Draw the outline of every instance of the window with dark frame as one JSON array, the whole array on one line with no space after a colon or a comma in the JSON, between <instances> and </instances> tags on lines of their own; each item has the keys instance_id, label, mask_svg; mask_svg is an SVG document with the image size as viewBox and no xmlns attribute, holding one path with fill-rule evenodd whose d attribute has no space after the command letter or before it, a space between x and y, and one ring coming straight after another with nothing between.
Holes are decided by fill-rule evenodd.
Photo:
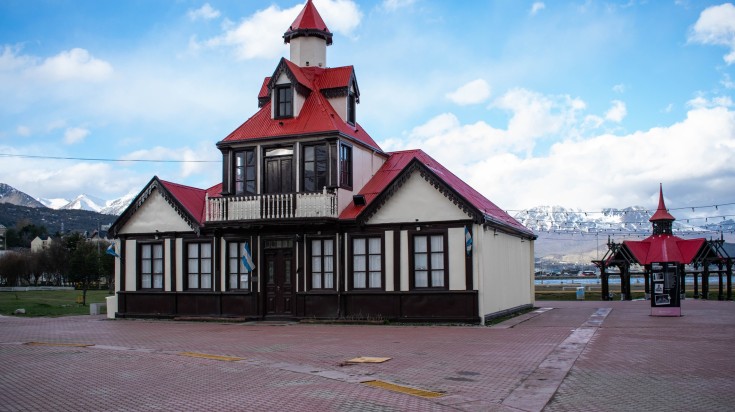
<instances>
[{"instance_id":1,"label":"window with dark frame","mask_svg":"<svg viewBox=\"0 0 735 412\"><path fill-rule=\"evenodd\" d=\"M350 92L348 96L347 103L347 108L346 119L348 123L354 126L356 123L356 96L354 92Z\"/></svg>"},{"instance_id":2,"label":"window with dark frame","mask_svg":"<svg viewBox=\"0 0 735 412\"><path fill-rule=\"evenodd\" d=\"M242 261L245 246L249 242L241 241L232 241L227 243L228 258L227 271L227 290L234 290L249 291L250 289L251 275L245 268Z\"/></svg>"},{"instance_id":3,"label":"window with dark frame","mask_svg":"<svg viewBox=\"0 0 735 412\"><path fill-rule=\"evenodd\" d=\"M316 192L321 191L324 187L328 186L328 166L329 162L328 147L326 144L316 145L304 146L303 151L303 191L308 192Z\"/></svg>"},{"instance_id":4,"label":"window with dark frame","mask_svg":"<svg viewBox=\"0 0 735 412\"><path fill-rule=\"evenodd\" d=\"M187 289L202 289L211 290L213 286L212 277L212 243L193 242L187 244Z\"/></svg>"},{"instance_id":5,"label":"window with dark frame","mask_svg":"<svg viewBox=\"0 0 735 412\"><path fill-rule=\"evenodd\" d=\"M276 98L275 105L275 112L274 114L276 118L293 117L293 90L290 84L288 85L282 85L276 86L275 90L274 90Z\"/></svg>"},{"instance_id":6,"label":"window with dark frame","mask_svg":"<svg viewBox=\"0 0 735 412\"><path fill-rule=\"evenodd\" d=\"M383 268L382 255L382 237L358 237L352 239L352 287L355 289L382 289Z\"/></svg>"},{"instance_id":7,"label":"window with dark frame","mask_svg":"<svg viewBox=\"0 0 735 412\"><path fill-rule=\"evenodd\" d=\"M256 157L255 150L250 149L248 150L240 151L235 153L234 177L235 189L235 195L256 194Z\"/></svg>"},{"instance_id":8,"label":"window with dark frame","mask_svg":"<svg viewBox=\"0 0 735 412\"><path fill-rule=\"evenodd\" d=\"M311 289L335 289L334 279L335 277L334 270L334 239L311 239L311 263L310 267L311 277Z\"/></svg>"},{"instance_id":9,"label":"window with dark frame","mask_svg":"<svg viewBox=\"0 0 735 412\"><path fill-rule=\"evenodd\" d=\"M140 266L140 289L163 289L163 274L164 270L163 263L163 243L146 243L140 245L140 256L139 260Z\"/></svg>"},{"instance_id":10,"label":"window with dark frame","mask_svg":"<svg viewBox=\"0 0 735 412\"><path fill-rule=\"evenodd\" d=\"M348 145L344 144L340 144L339 156L340 178L340 186L342 187L351 189L353 184L352 179L352 171L353 167L352 160L352 147Z\"/></svg>"},{"instance_id":11,"label":"window with dark frame","mask_svg":"<svg viewBox=\"0 0 735 412\"><path fill-rule=\"evenodd\" d=\"M413 235L413 284L414 288L446 288L446 275L445 260L446 256L445 251L445 234L436 234L418 235Z\"/></svg>"}]
</instances>

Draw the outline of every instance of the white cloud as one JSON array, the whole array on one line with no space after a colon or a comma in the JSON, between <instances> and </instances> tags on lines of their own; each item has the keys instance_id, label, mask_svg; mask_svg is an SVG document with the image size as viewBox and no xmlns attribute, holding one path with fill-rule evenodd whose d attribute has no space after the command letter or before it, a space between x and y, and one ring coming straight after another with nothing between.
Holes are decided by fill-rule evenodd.
<instances>
[{"instance_id":1,"label":"white cloud","mask_svg":"<svg viewBox=\"0 0 735 412\"><path fill-rule=\"evenodd\" d=\"M198 9L194 10L190 10L187 14L189 18L193 21L200 20L211 20L216 18L220 16L220 11L213 8L209 3L205 3L203 6Z\"/></svg>"},{"instance_id":2,"label":"white cloud","mask_svg":"<svg viewBox=\"0 0 735 412\"><path fill-rule=\"evenodd\" d=\"M723 79L719 82L727 89L735 89L735 83L730 77L728 73L723 73Z\"/></svg>"},{"instance_id":3,"label":"white cloud","mask_svg":"<svg viewBox=\"0 0 735 412\"><path fill-rule=\"evenodd\" d=\"M605 114L605 119L613 122L620 123L624 119L627 114L627 109L625 103L621 101L617 100L612 100L612 106Z\"/></svg>"},{"instance_id":4,"label":"white cloud","mask_svg":"<svg viewBox=\"0 0 735 412\"><path fill-rule=\"evenodd\" d=\"M693 109L711 108L718 107L732 107L733 103L732 98L728 96L718 96L708 99L701 95L692 99L687 102L687 106Z\"/></svg>"},{"instance_id":5,"label":"white cloud","mask_svg":"<svg viewBox=\"0 0 735 412\"><path fill-rule=\"evenodd\" d=\"M69 144L74 144L82 142L91 132L87 129L78 127L67 128L64 134L64 143Z\"/></svg>"},{"instance_id":6,"label":"white cloud","mask_svg":"<svg viewBox=\"0 0 735 412\"><path fill-rule=\"evenodd\" d=\"M531 7L531 9L528 13L533 16L535 15L546 7L544 3L542 2L534 2Z\"/></svg>"},{"instance_id":7,"label":"white cloud","mask_svg":"<svg viewBox=\"0 0 735 412\"><path fill-rule=\"evenodd\" d=\"M612 89L615 93L621 94L625 92L626 88L624 84L617 84L613 86Z\"/></svg>"},{"instance_id":8,"label":"white cloud","mask_svg":"<svg viewBox=\"0 0 735 412\"><path fill-rule=\"evenodd\" d=\"M421 148L504 209L520 209L542 204L572 205L593 210L605 207L648 206L650 193L657 190L660 182L669 188L666 195L682 199L726 199L731 197L730 188L735 186L735 113L727 107L733 103L723 98L700 101L701 105L690 110L684 120L665 127L658 127L622 135L592 133L585 137L574 135L582 130L593 130L602 125L605 118L595 115L580 116L585 105L580 101L519 90L499 98L515 110L505 128L493 127L482 121L464 125L453 113L445 113L412 130L405 139L382 142L384 150ZM550 133L566 137L551 146L546 153L530 154L518 149L516 139L524 140L521 132L526 132L526 138ZM534 116L545 119L538 124L525 126L517 124ZM718 184L701 184L714 181ZM661 156L664 147L666 155ZM688 167L675 167L684 164Z\"/></svg>"},{"instance_id":9,"label":"white cloud","mask_svg":"<svg viewBox=\"0 0 735 412\"><path fill-rule=\"evenodd\" d=\"M386 10L390 11L394 11L401 8L407 7L415 3L415 0L383 0L382 7Z\"/></svg>"},{"instance_id":10,"label":"white cloud","mask_svg":"<svg viewBox=\"0 0 735 412\"><path fill-rule=\"evenodd\" d=\"M483 79L476 79L460 87L453 92L447 94L446 97L455 103L461 105L465 105L481 103L487 100L491 93L489 84Z\"/></svg>"},{"instance_id":11,"label":"white cloud","mask_svg":"<svg viewBox=\"0 0 735 412\"><path fill-rule=\"evenodd\" d=\"M16 129L16 133L20 136L25 137L27 137L31 135L31 129L27 126L23 125L19 125Z\"/></svg>"},{"instance_id":12,"label":"white cloud","mask_svg":"<svg viewBox=\"0 0 735 412\"><path fill-rule=\"evenodd\" d=\"M195 39L190 40L190 49L197 50L204 47L212 48L231 47L238 59L243 60L258 58L274 58L283 54L286 48L283 43L282 36L303 8L302 4L286 9L281 9L274 4L244 19L238 24L225 26L223 34L200 42ZM314 3L323 19L328 23L329 30L334 33L339 33L349 36L359 24L362 18L362 14L356 4L350 0L321 0Z\"/></svg>"},{"instance_id":13,"label":"white cloud","mask_svg":"<svg viewBox=\"0 0 735 412\"><path fill-rule=\"evenodd\" d=\"M702 11L689 36L689 41L704 44L721 45L729 47L730 51L723 59L729 64L735 63L735 6L729 2L721 5L709 7Z\"/></svg>"},{"instance_id":14,"label":"white cloud","mask_svg":"<svg viewBox=\"0 0 735 412\"><path fill-rule=\"evenodd\" d=\"M106 61L95 58L85 49L78 48L74 48L46 59L39 65L31 69L33 73L40 78L52 81L62 81L73 80L90 81L94 82L106 80L112 75L113 71L112 65Z\"/></svg>"}]
</instances>

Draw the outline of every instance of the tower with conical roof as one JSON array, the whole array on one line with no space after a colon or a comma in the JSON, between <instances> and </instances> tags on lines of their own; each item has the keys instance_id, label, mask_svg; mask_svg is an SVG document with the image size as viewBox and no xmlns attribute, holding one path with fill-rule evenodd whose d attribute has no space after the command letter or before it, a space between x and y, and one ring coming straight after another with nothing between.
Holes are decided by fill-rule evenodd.
<instances>
[{"instance_id":1,"label":"tower with conical roof","mask_svg":"<svg viewBox=\"0 0 735 412\"><path fill-rule=\"evenodd\" d=\"M675 219L668 211L665 205L662 190L662 185L660 184L659 202L657 210L649 220L652 224L653 228L653 235L673 235L673 223Z\"/></svg>"},{"instance_id":2,"label":"tower with conical roof","mask_svg":"<svg viewBox=\"0 0 735 412\"><path fill-rule=\"evenodd\" d=\"M305 6L286 32L283 34L284 42L290 44L290 61L302 67L326 67L326 47L332 44L332 34L327 27L311 0L308 0Z\"/></svg>"}]
</instances>

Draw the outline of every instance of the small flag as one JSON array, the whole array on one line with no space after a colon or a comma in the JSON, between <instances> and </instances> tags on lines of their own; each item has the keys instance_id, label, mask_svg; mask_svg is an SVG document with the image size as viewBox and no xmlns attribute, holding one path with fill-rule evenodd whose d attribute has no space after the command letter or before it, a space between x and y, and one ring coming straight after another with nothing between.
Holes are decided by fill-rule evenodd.
<instances>
[{"instance_id":1,"label":"small flag","mask_svg":"<svg viewBox=\"0 0 735 412\"><path fill-rule=\"evenodd\" d=\"M466 226L465 227L465 236L466 252L468 257L471 253L473 244L472 236L470 232Z\"/></svg>"},{"instance_id":2,"label":"small flag","mask_svg":"<svg viewBox=\"0 0 735 412\"><path fill-rule=\"evenodd\" d=\"M115 244L113 241L106 250L106 254L114 256L119 258L119 255L116 253L115 248Z\"/></svg>"},{"instance_id":3,"label":"small flag","mask_svg":"<svg viewBox=\"0 0 735 412\"><path fill-rule=\"evenodd\" d=\"M245 243L241 260L243 265L246 270L246 271L251 272L255 269L255 265L252 259L250 248L248 243Z\"/></svg>"}]
</instances>

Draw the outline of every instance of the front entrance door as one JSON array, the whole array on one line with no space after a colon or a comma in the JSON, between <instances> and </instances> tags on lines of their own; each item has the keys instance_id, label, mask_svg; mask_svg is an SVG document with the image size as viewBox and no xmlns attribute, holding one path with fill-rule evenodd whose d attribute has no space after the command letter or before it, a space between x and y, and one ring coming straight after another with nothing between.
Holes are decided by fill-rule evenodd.
<instances>
[{"instance_id":1,"label":"front entrance door","mask_svg":"<svg viewBox=\"0 0 735 412\"><path fill-rule=\"evenodd\" d=\"M293 298L295 281L294 276L294 265L293 248L281 248L277 249L266 249L264 252L265 261L266 291L266 315L271 316L291 316L293 309Z\"/></svg>"},{"instance_id":2,"label":"front entrance door","mask_svg":"<svg viewBox=\"0 0 735 412\"><path fill-rule=\"evenodd\" d=\"M294 191L293 184L292 156L278 156L265 159L265 194L282 193L289 193Z\"/></svg>"}]
</instances>

